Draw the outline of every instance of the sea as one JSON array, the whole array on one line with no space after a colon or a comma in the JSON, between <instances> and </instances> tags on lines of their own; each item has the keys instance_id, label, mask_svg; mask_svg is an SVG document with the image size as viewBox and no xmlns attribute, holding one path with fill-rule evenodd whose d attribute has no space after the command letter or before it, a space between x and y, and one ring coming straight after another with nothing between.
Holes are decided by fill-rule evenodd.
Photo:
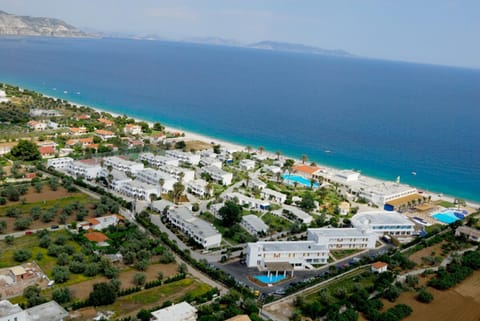
<instances>
[{"instance_id":1,"label":"sea","mask_svg":"<svg viewBox=\"0 0 480 321\"><path fill-rule=\"evenodd\" d=\"M175 42L116 39L1 38L0 43L0 81L39 91L46 94L117 113L129 115L222 139L295 157L305 154L312 161L333 167L358 170L363 174L393 181L397 179L425 190L453 195L469 200L480 201L480 70L349 57L339 57Z\"/></svg>"}]
</instances>

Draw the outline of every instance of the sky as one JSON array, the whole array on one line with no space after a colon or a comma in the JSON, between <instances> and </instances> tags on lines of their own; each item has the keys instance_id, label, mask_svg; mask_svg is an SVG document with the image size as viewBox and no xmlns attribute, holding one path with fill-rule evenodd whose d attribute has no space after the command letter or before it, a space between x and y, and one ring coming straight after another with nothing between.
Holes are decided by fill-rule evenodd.
<instances>
[{"instance_id":1,"label":"sky","mask_svg":"<svg viewBox=\"0 0 480 321\"><path fill-rule=\"evenodd\" d=\"M0 0L0 10L21 15L43 16L59 18L77 27L109 32L136 34L154 34L168 39L179 40L196 37L218 37L235 40L242 43L250 43L265 40L299 43L316 46L326 49L342 49L359 56L384 59L467 67L480 68L480 0L330 0L166 0Z\"/></svg>"}]
</instances>

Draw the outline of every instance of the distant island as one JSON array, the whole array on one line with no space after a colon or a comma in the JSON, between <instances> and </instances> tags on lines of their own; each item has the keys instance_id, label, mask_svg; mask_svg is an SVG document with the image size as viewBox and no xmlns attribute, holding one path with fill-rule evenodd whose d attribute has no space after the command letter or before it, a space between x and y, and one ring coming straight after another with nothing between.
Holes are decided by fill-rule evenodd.
<instances>
[{"instance_id":1,"label":"distant island","mask_svg":"<svg viewBox=\"0 0 480 321\"><path fill-rule=\"evenodd\" d=\"M0 11L0 36L36 36L53 37L76 38L90 38L95 36L87 33L86 33L59 19L41 17L19 16Z\"/></svg>"},{"instance_id":2,"label":"distant island","mask_svg":"<svg viewBox=\"0 0 480 321\"><path fill-rule=\"evenodd\" d=\"M346 56L354 56L354 55L346 51L339 49L332 50L326 49L321 48L313 46L309 46L301 44L290 43L269 41L263 41L248 45L248 47L252 48L268 50L293 52L302 53L319 54L323 55Z\"/></svg>"}]
</instances>

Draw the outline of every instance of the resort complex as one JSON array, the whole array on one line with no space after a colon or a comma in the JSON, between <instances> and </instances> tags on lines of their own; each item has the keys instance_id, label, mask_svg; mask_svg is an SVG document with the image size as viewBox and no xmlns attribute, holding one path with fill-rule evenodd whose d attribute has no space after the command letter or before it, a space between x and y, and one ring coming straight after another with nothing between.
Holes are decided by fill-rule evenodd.
<instances>
[{"instance_id":1,"label":"resort complex","mask_svg":"<svg viewBox=\"0 0 480 321\"><path fill-rule=\"evenodd\" d=\"M368 310L360 303L387 299L413 288L423 295L426 287L439 288L445 283L435 283L463 263L474 274L479 237L478 208L459 199L442 198L419 190L399 181L384 181L365 176L358 171L329 168L306 162L306 155L299 160L267 152L262 148L244 147L166 128L162 125L59 102L6 86L3 104L19 101L25 122L15 125L16 132L4 131L4 142L0 142L2 154L0 221L0 296L0 321L58 321L67 319L128 321L143 320L223 320L243 314L252 320L288 320L293 315L317 319L344 310L361 311L368 319L382 320L381 301ZM415 280L427 270L432 271L421 284ZM326 305L324 296L332 299L332 305ZM57 126L39 126L53 121ZM339 290L331 294L329 285ZM28 108L33 103L43 108ZM328 307L341 307L334 311Z\"/></svg>"}]
</instances>

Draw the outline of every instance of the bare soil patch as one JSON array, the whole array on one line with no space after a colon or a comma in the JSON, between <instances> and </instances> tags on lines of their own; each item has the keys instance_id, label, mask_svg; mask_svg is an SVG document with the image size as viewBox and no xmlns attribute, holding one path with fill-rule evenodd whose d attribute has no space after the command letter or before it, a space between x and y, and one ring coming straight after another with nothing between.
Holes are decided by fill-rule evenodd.
<instances>
[{"instance_id":1,"label":"bare soil patch","mask_svg":"<svg viewBox=\"0 0 480 321\"><path fill-rule=\"evenodd\" d=\"M442 251L442 245L446 242L442 242L429 247L428 247L416 252L409 256L409 259L416 263L417 265L418 266L414 268L423 267L430 267L430 266L423 263L422 257L435 256L442 256L443 258Z\"/></svg>"},{"instance_id":2,"label":"bare soil patch","mask_svg":"<svg viewBox=\"0 0 480 321\"><path fill-rule=\"evenodd\" d=\"M384 300L385 308L401 303L409 305L413 309L413 313L409 317L404 319L406 321L422 321L426 320L445 321L476 321L480 320L480 270L476 272L455 288L445 291L441 291L430 288L427 289L434 295L434 300L429 304L420 303L415 299L416 293L412 292L404 293L393 303ZM365 320L360 317L359 320Z\"/></svg>"},{"instance_id":3,"label":"bare soil patch","mask_svg":"<svg viewBox=\"0 0 480 321\"><path fill-rule=\"evenodd\" d=\"M211 149L212 147L212 145L208 143L196 140L191 140L193 141L185 141L186 145L185 149L188 151L192 150L193 149L197 151L205 150L207 149Z\"/></svg>"}]
</instances>

